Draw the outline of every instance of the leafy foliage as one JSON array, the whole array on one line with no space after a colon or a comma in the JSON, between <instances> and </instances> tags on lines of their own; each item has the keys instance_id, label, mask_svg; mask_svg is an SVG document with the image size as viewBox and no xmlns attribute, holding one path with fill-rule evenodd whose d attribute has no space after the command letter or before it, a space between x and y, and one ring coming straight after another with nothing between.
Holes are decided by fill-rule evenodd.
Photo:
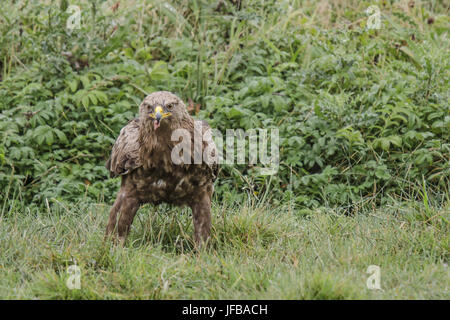
<instances>
[{"instance_id":1,"label":"leafy foliage","mask_svg":"<svg viewBox=\"0 0 450 320\"><path fill-rule=\"evenodd\" d=\"M95 200L110 199L120 182L108 179L104 163L121 128L137 114L137 105L148 92L165 89L175 92L191 105L196 117L207 119L211 126L224 132L228 129L278 128L280 133L280 168L276 176L261 176L257 167L246 165L223 166L216 190L221 199L249 199L257 203L268 196L275 203L288 200L300 206L356 206L368 203L381 204L393 198L420 197L424 181L430 195L443 200L449 191L450 171L449 43L447 37L449 21L445 6L425 1L412 7L402 7L394 1L384 1L382 5L382 25L380 30L367 30L365 9L370 5L370 1L322 2L306 5L301 1L244 1L240 9L228 1L209 2L180 0L168 2L144 1L78 1L82 11L81 29L68 30L65 23L69 17L66 0L49 4L25 1L12 1L0 15L0 60L1 72L0 93L0 184L2 197L8 198L17 192L28 201L43 203L46 198L87 198Z\"/></svg>"}]
</instances>

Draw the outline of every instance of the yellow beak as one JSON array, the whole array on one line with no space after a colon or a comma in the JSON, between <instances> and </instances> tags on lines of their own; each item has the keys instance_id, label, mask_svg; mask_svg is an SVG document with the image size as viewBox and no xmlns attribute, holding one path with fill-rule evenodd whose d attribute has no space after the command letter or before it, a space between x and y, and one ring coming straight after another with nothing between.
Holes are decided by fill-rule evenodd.
<instances>
[{"instance_id":1,"label":"yellow beak","mask_svg":"<svg viewBox=\"0 0 450 320\"><path fill-rule=\"evenodd\" d=\"M155 108L155 112L150 114L150 117L153 119L157 120L158 122L162 119L168 117L172 115L172 113L168 112L164 113L163 110L164 109L160 106L158 106Z\"/></svg>"}]
</instances>

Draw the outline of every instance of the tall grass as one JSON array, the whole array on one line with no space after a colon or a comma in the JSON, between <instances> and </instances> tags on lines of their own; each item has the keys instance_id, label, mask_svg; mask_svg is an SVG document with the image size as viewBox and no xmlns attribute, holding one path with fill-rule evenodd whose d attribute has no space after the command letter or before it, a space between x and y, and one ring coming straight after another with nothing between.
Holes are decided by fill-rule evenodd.
<instances>
[{"instance_id":1,"label":"tall grass","mask_svg":"<svg viewBox=\"0 0 450 320\"><path fill-rule=\"evenodd\" d=\"M102 241L109 207L102 204L64 203L55 200L50 202L46 212L15 205L0 217L0 297L7 299L258 299L449 299L449 205L439 208L404 202L382 210L358 212L353 216L344 215L327 208L312 210L291 210L289 206L274 208L261 206L257 207L228 203L215 205L213 209L213 226L212 237L208 247L198 251L193 250L192 223L189 211L165 207L145 207L136 216L130 236L125 246L114 247ZM369 290L365 284L369 276L366 272L370 264L381 267L381 290ZM81 269L81 289L69 289L65 284L70 275L66 268L76 263Z\"/></svg>"}]
</instances>

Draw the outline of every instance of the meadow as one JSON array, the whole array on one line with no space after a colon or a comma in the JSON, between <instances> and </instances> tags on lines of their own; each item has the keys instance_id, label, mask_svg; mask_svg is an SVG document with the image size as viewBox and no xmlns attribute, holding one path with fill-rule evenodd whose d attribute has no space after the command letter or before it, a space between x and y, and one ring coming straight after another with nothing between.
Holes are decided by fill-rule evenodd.
<instances>
[{"instance_id":1,"label":"meadow","mask_svg":"<svg viewBox=\"0 0 450 320\"><path fill-rule=\"evenodd\" d=\"M142 208L135 220L133 229L125 246L114 247L103 241L108 206L75 204L70 207L57 203L50 210L37 213L14 207L1 219L0 244L0 297L7 299L282 299L448 299L449 273L447 264L449 244L448 208L426 212L412 204L358 213L354 216L346 216L332 210L300 211L287 207L275 209L218 205L213 208L213 232L208 248L199 251L193 250L192 221L188 210ZM69 289L66 283L70 275L66 268L75 264L81 269L80 289ZM370 275L367 270L370 265L380 266L380 290L369 289L365 284Z\"/></svg>"},{"instance_id":2,"label":"meadow","mask_svg":"<svg viewBox=\"0 0 450 320\"><path fill-rule=\"evenodd\" d=\"M345 0L318 1L222 0L127 1L9 0L0 14L0 298L6 299L449 299L450 140L449 65L449 5L444 1L367 1ZM224 132L228 129L279 129L280 141L280 163L276 175L262 175L260 164L222 164L213 199L213 228L210 243L199 251L193 247L191 209L166 206L145 206L137 213L127 244L116 247L103 239L110 207L121 179L110 179L105 164L120 129L137 114L138 105L147 94L159 90L170 90L184 100L193 118L207 120L212 127ZM367 287L369 265L380 267L380 290ZM79 266L81 289L70 289L67 285L70 265Z\"/></svg>"}]
</instances>

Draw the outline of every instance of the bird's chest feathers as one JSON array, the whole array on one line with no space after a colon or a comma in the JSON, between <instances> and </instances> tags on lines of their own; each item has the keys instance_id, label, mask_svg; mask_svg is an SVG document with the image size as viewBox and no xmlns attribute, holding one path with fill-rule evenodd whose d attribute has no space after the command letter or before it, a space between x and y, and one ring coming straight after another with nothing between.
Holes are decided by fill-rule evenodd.
<instances>
[{"instance_id":1,"label":"bird's chest feathers","mask_svg":"<svg viewBox=\"0 0 450 320\"><path fill-rule=\"evenodd\" d=\"M135 172L134 180L135 190L143 201L158 203L162 201L170 203L187 202L189 199L195 192L195 191L202 183L201 179L196 175L194 171L186 170L180 166L173 166L170 171L160 170L153 168L149 169L141 168Z\"/></svg>"},{"instance_id":2,"label":"bird's chest feathers","mask_svg":"<svg viewBox=\"0 0 450 320\"><path fill-rule=\"evenodd\" d=\"M195 194L198 193L198 188L207 184L208 180L206 176L201 174L201 168L197 165L178 165L173 162L171 156L172 156L173 144L165 139L158 139L153 136L148 139L141 149L140 159L143 166L134 172L132 180L137 192L140 194L143 201L148 201L157 203L161 201L172 203L181 203L185 202Z\"/></svg>"},{"instance_id":3,"label":"bird's chest feathers","mask_svg":"<svg viewBox=\"0 0 450 320\"><path fill-rule=\"evenodd\" d=\"M148 151L145 155L141 157L141 159L143 166L147 171L151 171L156 170L160 172L170 173L177 170L176 166L173 162L171 158L171 154L172 148L168 145L164 146L157 146L160 148L154 148Z\"/></svg>"},{"instance_id":4,"label":"bird's chest feathers","mask_svg":"<svg viewBox=\"0 0 450 320\"><path fill-rule=\"evenodd\" d=\"M170 137L170 133L166 133L161 136L154 133L147 132L143 133L141 131L141 141L140 156L140 160L143 166L147 170L157 169L160 171L164 171L168 172L172 171L173 163L171 157L173 146L173 142L168 140L166 136Z\"/></svg>"}]
</instances>

